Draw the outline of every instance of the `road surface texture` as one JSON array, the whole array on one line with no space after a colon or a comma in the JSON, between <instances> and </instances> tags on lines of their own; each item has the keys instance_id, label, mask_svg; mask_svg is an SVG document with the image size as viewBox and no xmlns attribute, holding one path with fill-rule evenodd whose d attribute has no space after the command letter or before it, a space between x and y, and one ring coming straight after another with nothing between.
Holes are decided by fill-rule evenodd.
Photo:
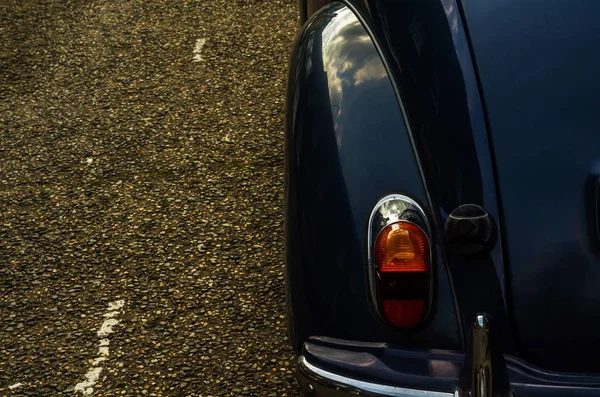
<instances>
[{"instance_id":1,"label":"road surface texture","mask_svg":"<svg viewBox=\"0 0 600 397\"><path fill-rule=\"evenodd\" d=\"M0 395L189 396L297 396L293 369L296 361L285 337L282 222L283 186L283 130L285 83L288 55L298 28L296 0L2 0L0 10Z\"/></svg>"}]
</instances>

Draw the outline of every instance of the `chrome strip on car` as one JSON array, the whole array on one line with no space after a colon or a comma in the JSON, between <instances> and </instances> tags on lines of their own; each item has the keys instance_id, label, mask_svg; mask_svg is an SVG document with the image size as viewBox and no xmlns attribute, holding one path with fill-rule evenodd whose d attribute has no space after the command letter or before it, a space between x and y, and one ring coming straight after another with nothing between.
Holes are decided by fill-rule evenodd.
<instances>
[{"instance_id":1,"label":"chrome strip on car","mask_svg":"<svg viewBox=\"0 0 600 397\"><path fill-rule=\"evenodd\" d=\"M361 391L378 394L382 396L399 397L454 397L455 393L411 389L399 387L384 385L357 380L332 373L317 367L309 363L303 355L299 360L299 366L306 376L314 380L334 388L348 388L357 391Z\"/></svg>"}]
</instances>

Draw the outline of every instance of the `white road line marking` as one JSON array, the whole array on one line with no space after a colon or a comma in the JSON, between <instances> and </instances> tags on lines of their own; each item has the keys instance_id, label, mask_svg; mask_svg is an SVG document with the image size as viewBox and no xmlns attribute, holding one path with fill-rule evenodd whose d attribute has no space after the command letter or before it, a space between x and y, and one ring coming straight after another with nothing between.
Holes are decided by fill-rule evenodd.
<instances>
[{"instance_id":1,"label":"white road line marking","mask_svg":"<svg viewBox=\"0 0 600 397\"><path fill-rule=\"evenodd\" d=\"M16 383L14 384L9 386L9 389L12 390L13 390L22 386L22 383Z\"/></svg>"},{"instance_id":2,"label":"white road line marking","mask_svg":"<svg viewBox=\"0 0 600 397\"><path fill-rule=\"evenodd\" d=\"M108 312L104 314L103 313L103 317L108 318L114 317L120 313L117 311L110 311L112 312Z\"/></svg>"},{"instance_id":3,"label":"white road line marking","mask_svg":"<svg viewBox=\"0 0 600 397\"><path fill-rule=\"evenodd\" d=\"M94 386L97 382L103 369L99 365L106 360L109 355L109 350L110 340L106 337L110 334L114 332L112 327L118 324L119 320L115 318L121 313L120 309L122 309L125 303L124 300L120 300L109 303L107 310L108 311L102 315L106 320L102 324L100 328L97 332L99 339L100 337L97 357L93 360L91 368L88 371L85 376L86 380L77 384L74 388L75 391L79 391L86 395L91 395L94 391Z\"/></svg>"},{"instance_id":4,"label":"white road line marking","mask_svg":"<svg viewBox=\"0 0 600 397\"><path fill-rule=\"evenodd\" d=\"M104 337L112 333L113 333L112 327L118 324L119 322L120 321L114 318L110 318L106 320L105 320L102 325L100 329L97 333L98 337Z\"/></svg>"},{"instance_id":5,"label":"white road line marking","mask_svg":"<svg viewBox=\"0 0 600 397\"><path fill-rule=\"evenodd\" d=\"M94 367L98 366L100 363L106 360L106 357L98 357L93 360L92 365Z\"/></svg>"},{"instance_id":6,"label":"white road line marking","mask_svg":"<svg viewBox=\"0 0 600 397\"><path fill-rule=\"evenodd\" d=\"M121 309L124 305L125 301L123 300L117 300L117 301L109 303L107 312L108 311L113 311Z\"/></svg>"},{"instance_id":7,"label":"white road line marking","mask_svg":"<svg viewBox=\"0 0 600 397\"><path fill-rule=\"evenodd\" d=\"M74 389L76 391L81 391L85 395L91 395L93 392L93 387L99 378L103 367L92 367L85 376L86 377L86 381L77 384Z\"/></svg>"},{"instance_id":8,"label":"white road line marking","mask_svg":"<svg viewBox=\"0 0 600 397\"><path fill-rule=\"evenodd\" d=\"M201 38L196 41L193 52L194 56L193 57L194 62L198 62L203 60L203 58L201 54L203 46L207 43L205 38Z\"/></svg>"}]
</instances>

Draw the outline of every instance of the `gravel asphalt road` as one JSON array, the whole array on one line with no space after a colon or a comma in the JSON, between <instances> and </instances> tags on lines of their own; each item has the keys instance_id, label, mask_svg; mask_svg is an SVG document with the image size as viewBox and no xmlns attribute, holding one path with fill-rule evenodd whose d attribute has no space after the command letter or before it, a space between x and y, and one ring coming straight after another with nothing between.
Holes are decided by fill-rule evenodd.
<instances>
[{"instance_id":1,"label":"gravel asphalt road","mask_svg":"<svg viewBox=\"0 0 600 397\"><path fill-rule=\"evenodd\" d=\"M0 10L0 395L48 396L70 395L118 396L295 396L294 356L285 337L282 222L283 186L283 122L287 58L298 28L296 0L189 0L167 1L127 0L2 0Z\"/></svg>"}]
</instances>

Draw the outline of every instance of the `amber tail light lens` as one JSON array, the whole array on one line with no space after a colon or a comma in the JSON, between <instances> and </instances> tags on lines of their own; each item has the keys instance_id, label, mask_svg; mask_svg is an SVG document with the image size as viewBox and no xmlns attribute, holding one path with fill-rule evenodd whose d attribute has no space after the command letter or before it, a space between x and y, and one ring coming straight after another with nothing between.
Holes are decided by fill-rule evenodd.
<instances>
[{"instance_id":1,"label":"amber tail light lens","mask_svg":"<svg viewBox=\"0 0 600 397\"><path fill-rule=\"evenodd\" d=\"M431 304L431 282L432 278L430 241L428 233L429 229L424 212L414 200L402 195L391 195L376 205L370 220L370 257L372 298L378 313L390 325L401 328L413 328L424 320Z\"/></svg>"},{"instance_id":2,"label":"amber tail light lens","mask_svg":"<svg viewBox=\"0 0 600 397\"><path fill-rule=\"evenodd\" d=\"M424 232L416 225L406 222L397 222L386 227L378 236L375 248L376 261L379 271L383 273L387 272L391 273L406 272L424 272L429 270L429 244L428 239Z\"/></svg>"}]
</instances>

